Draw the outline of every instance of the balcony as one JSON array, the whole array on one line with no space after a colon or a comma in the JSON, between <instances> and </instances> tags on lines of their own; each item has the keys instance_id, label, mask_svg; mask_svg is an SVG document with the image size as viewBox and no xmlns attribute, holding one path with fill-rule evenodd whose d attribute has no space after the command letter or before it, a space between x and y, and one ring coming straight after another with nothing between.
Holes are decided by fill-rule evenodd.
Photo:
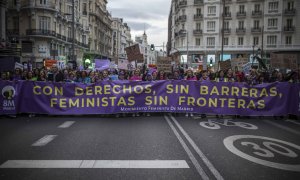
<instances>
[{"instance_id":1,"label":"balcony","mask_svg":"<svg viewBox=\"0 0 300 180\"><path fill-rule=\"evenodd\" d=\"M237 12L237 18L246 18L246 12Z\"/></svg>"},{"instance_id":2,"label":"balcony","mask_svg":"<svg viewBox=\"0 0 300 180\"><path fill-rule=\"evenodd\" d=\"M194 0L194 5L203 5L204 4L203 0Z\"/></svg>"},{"instance_id":3,"label":"balcony","mask_svg":"<svg viewBox=\"0 0 300 180\"><path fill-rule=\"evenodd\" d=\"M262 11L252 11L252 17L262 17Z\"/></svg>"},{"instance_id":4,"label":"balcony","mask_svg":"<svg viewBox=\"0 0 300 180\"><path fill-rule=\"evenodd\" d=\"M183 7L187 6L187 2L188 1L184 0L179 2L179 6L180 8Z\"/></svg>"},{"instance_id":5,"label":"balcony","mask_svg":"<svg viewBox=\"0 0 300 180\"><path fill-rule=\"evenodd\" d=\"M231 34L231 29L229 28L227 28L223 30L224 32L224 34L229 35L227 34Z\"/></svg>"},{"instance_id":6,"label":"balcony","mask_svg":"<svg viewBox=\"0 0 300 180\"><path fill-rule=\"evenodd\" d=\"M261 33L262 32L262 28L260 27L253 27L255 28L251 28L251 32L254 33Z\"/></svg>"},{"instance_id":7,"label":"balcony","mask_svg":"<svg viewBox=\"0 0 300 180\"><path fill-rule=\"evenodd\" d=\"M57 11L56 6L54 3L47 1L47 3L45 4L40 4L36 2L29 2L23 1L21 4L21 9L39 9L46 10Z\"/></svg>"},{"instance_id":8,"label":"balcony","mask_svg":"<svg viewBox=\"0 0 300 180\"><path fill-rule=\"evenodd\" d=\"M225 4L227 4L232 3L232 0L225 0Z\"/></svg>"},{"instance_id":9,"label":"balcony","mask_svg":"<svg viewBox=\"0 0 300 180\"><path fill-rule=\"evenodd\" d=\"M236 0L236 2L247 2L247 0Z\"/></svg>"},{"instance_id":10,"label":"balcony","mask_svg":"<svg viewBox=\"0 0 300 180\"><path fill-rule=\"evenodd\" d=\"M6 31L8 36L18 36L19 34L19 29L7 29Z\"/></svg>"},{"instance_id":11,"label":"balcony","mask_svg":"<svg viewBox=\"0 0 300 180\"><path fill-rule=\"evenodd\" d=\"M196 36L202 35L202 33L203 33L201 29L197 29L193 31L193 34Z\"/></svg>"},{"instance_id":12,"label":"balcony","mask_svg":"<svg viewBox=\"0 0 300 180\"><path fill-rule=\"evenodd\" d=\"M187 16L185 15L181 15L183 16L179 16L178 21L181 22L186 22L187 18Z\"/></svg>"},{"instance_id":13,"label":"balcony","mask_svg":"<svg viewBox=\"0 0 300 180\"><path fill-rule=\"evenodd\" d=\"M56 35L55 31L48 30L42 29L27 29L26 31L26 35L31 36L49 36L56 37Z\"/></svg>"},{"instance_id":14,"label":"balcony","mask_svg":"<svg viewBox=\"0 0 300 180\"><path fill-rule=\"evenodd\" d=\"M285 9L284 14L286 16L294 16L296 13L296 9Z\"/></svg>"},{"instance_id":15,"label":"balcony","mask_svg":"<svg viewBox=\"0 0 300 180\"><path fill-rule=\"evenodd\" d=\"M245 34L246 33L246 29L244 28L237 28L236 31L237 34Z\"/></svg>"},{"instance_id":16,"label":"balcony","mask_svg":"<svg viewBox=\"0 0 300 180\"><path fill-rule=\"evenodd\" d=\"M227 12L222 14L225 19L231 19L231 12Z\"/></svg>"},{"instance_id":17,"label":"balcony","mask_svg":"<svg viewBox=\"0 0 300 180\"><path fill-rule=\"evenodd\" d=\"M201 14L195 14L194 16L194 20L202 20L203 19L203 15Z\"/></svg>"},{"instance_id":18,"label":"balcony","mask_svg":"<svg viewBox=\"0 0 300 180\"><path fill-rule=\"evenodd\" d=\"M295 26L285 26L284 28L284 32L295 32Z\"/></svg>"}]
</instances>

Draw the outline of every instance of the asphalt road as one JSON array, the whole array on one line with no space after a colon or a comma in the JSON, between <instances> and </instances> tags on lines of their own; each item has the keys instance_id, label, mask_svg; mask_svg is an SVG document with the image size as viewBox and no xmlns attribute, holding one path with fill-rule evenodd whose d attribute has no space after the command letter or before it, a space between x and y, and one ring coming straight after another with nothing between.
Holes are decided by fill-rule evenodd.
<instances>
[{"instance_id":1,"label":"asphalt road","mask_svg":"<svg viewBox=\"0 0 300 180\"><path fill-rule=\"evenodd\" d=\"M25 116L14 118L0 117L0 179L18 180L65 179L119 179L137 180L146 179L180 180L185 179L189 180L198 179L271 179L300 179L300 121L287 119L275 120L271 118L238 118L226 117L218 119L213 116L205 118L177 116L161 114L149 117L125 117L119 118L94 116L80 117L36 117L30 118Z\"/></svg>"}]
</instances>

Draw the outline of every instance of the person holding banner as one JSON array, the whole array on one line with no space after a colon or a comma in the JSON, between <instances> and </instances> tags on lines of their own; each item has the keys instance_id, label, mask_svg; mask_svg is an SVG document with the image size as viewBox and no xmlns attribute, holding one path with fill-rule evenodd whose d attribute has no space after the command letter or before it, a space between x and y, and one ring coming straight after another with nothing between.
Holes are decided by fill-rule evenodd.
<instances>
[{"instance_id":1,"label":"person holding banner","mask_svg":"<svg viewBox=\"0 0 300 180\"><path fill-rule=\"evenodd\" d=\"M110 79L109 75L109 71L108 70L104 70L102 73L102 80L105 81L109 81Z\"/></svg>"},{"instance_id":2,"label":"person holding banner","mask_svg":"<svg viewBox=\"0 0 300 180\"><path fill-rule=\"evenodd\" d=\"M208 74L208 73L205 69L203 72L202 70L202 75L199 81L202 82L209 82L210 80Z\"/></svg>"},{"instance_id":3,"label":"person holding banner","mask_svg":"<svg viewBox=\"0 0 300 180\"><path fill-rule=\"evenodd\" d=\"M37 77L35 77L33 76L33 72L31 71L30 70L27 74L27 79L25 80L33 81L37 81Z\"/></svg>"},{"instance_id":4,"label":"person holding banner","mask_svg":"<svg viewBox=\"0 0 300 180\"><path fill-rule=\"evenodd\" d=\"M126 76L125 75L125 71L121 70L123 71L120 71L119 74L118 79L121 80L127 80Z\"/></svg>"},{"instance_id":5,"label":"person holding banner","mask_svg":"<svg viewBox=\"0 0 300 180\"><path fill-rule=\"evenodd\" d=\"M227 70L226 76L228 81L226 82L235 82L235 79L234 74L232 69L231 68Z\"/></svg>"},{"instance_id":6,"label":"person holding banner","mask_svg":"<svg viewBox=\"0 0 300 180\"><path fill-rule=\"evenodd\" d=\"M135 68L134 73L130 78L129 80L134 81L142 81L142 79L141 74L139 69L136 69Z\"/></svg>"},{"instance_id":7,"label":"person holding banner","mask_svg":"<svg viewBox=\"0 0 300 180\"><path fill-rule=\"evenodd\" d=\"M19 68L15 68L15 70L14 74L12 78L13 81L17 81L22 80L22 70Z\"/></svg>"},{"instance_id":8,"label":"person holding banner","mask_svg":"<svg viewBox=\"0 0 300 180\"><path fill-rule=\"evenodd\" d=\"M86 71L82 71L81 74L81 79L80 77L79 82L87 84L91 83L91 81L90 77L87 76L87 72Z\"/></svg>"},{"instance_id":9,"label":"person holding banner","mask_svg":"<svg viewBox=\"0 0 300 180\"><path fill-rule=\"evenodd\" d=\"M46 72L43 70L41 70L39 75L37 79L37 81L45 81L43 82L47 81Z\"/></svg>"},{"instance_id":10,"label":"person holding banner","mask_svg":"<svg viewBox=\"0 0 300 180\"><path fill-rule=\"evenodd\" d=\"M7 74L7 72L1 72L1 75L0 80L4 81L9 80Z\"/></svg>"},{"instance_id":11,"label":"person holding banner","mask_svg":"<svg viewBox=\"0 0 300 180\"><path fill-rule=\"evenodd\" d=\"M195 76L194 75L192 70L190 69L188 69L186 73L187 73L187 77L186 75L185 80L190 81L197 81L197 77ZM188 117L190 116L191 117L195 116L192 114L194 113L186 113L185 116Z\"/></svg>"},{"instance_id":12,"label":"person holding banner","mask_svg":"<svg viewBox=\"0 0 300 180\"><path fill-rule=\"evenodd\" d=\"M225 74L223 70L220 70L217 75L216 82L228 82L228 80L225 76Z\"/></svg>"},{"instance_id":13,"label":"person holding banner","mask_svg":"<svg viewBox=\"0 0 300 180\"><path fill-rule=\"evenodd\" d=\"M142 79L140 69L136 69L135 68L134 73L130 78L129 80L134 81L142 81ZM139 113L135 113L137 114L133 113L132 116L135 117L135 116L139 117L140 116Z\"/></svg>"}]
</instances>

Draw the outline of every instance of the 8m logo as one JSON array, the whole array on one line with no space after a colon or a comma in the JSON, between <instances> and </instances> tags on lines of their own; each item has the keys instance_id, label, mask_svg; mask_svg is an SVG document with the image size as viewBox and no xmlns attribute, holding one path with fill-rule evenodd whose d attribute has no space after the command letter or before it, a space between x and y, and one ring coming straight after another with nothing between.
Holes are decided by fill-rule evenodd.
<instances>
[{"instance_id":1,"label":"8m logo","mask_svg":"<svg viewBox=\"0 0 300 180\"><path fill-rule=\"evenodd\" d=\"M1 93L4 99L3 102L3 110L9 110L7 111L14 110L15 110L15 106L14 97L16 94L15 90L13 86L6 86L2 89L2 93Z\"/></svg>"}]
</instances>

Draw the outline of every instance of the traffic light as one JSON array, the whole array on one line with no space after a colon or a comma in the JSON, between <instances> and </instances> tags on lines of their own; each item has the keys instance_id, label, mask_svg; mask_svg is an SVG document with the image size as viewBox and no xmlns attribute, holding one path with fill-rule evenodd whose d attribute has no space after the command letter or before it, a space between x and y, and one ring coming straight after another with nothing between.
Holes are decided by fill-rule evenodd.
<instances>
[{"instance_id":1,"label":"traffic light","mask_svg":"<svg viewBox=\"0 0 300 180\"><path fill-rule=\"evenodd\" d=\"M151 44L150 50L153 51L155 50L155 48L154 44Z\"/></svg>"},{"instance_id":2,"label":"traffic light","mask_svg":"<svg viewBox=\"0 0 300 180\"><path fill-rule=\"evenodd\" d=\"M210 67L214 66L213 65L213 62L212 61L214 60L210 59Z\"/></svg>"}]
</instances>

